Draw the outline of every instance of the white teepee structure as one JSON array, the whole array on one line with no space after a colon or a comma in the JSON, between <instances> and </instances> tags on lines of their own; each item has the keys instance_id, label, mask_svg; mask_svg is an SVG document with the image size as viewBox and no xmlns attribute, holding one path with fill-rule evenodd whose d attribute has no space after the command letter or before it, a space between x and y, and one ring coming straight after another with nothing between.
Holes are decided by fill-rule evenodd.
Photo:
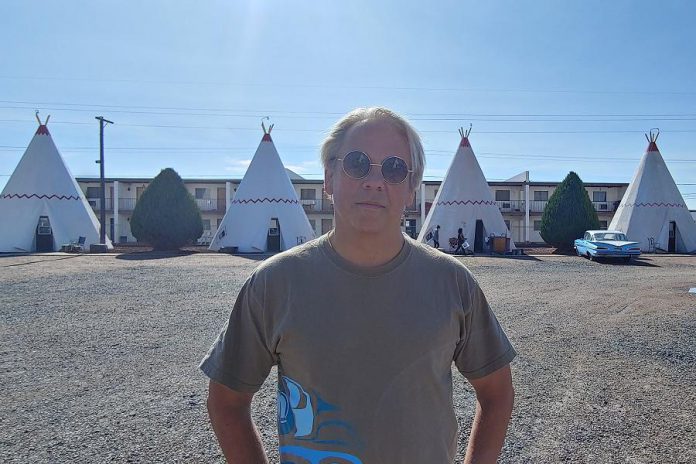
<instances>
[{"instance_id":1,"label":"white teepee structure","mask_svg":"<svg viewBox=\"0 0 696 464\"><path fill-rule=\"evenodd\" d=\"M314 238L314 233L271 138L272 124L267 131L262 122L264 135L225 215L210 245L211 250L236 247L239 252L254 252L283 251Z\"/></svg>"},{"instance_id":2,"label":"white teepee structure","mask_svg":"<svg viewBox=\"0 0 696 464\"><path fill-rule=\"evenodd\" d=\"M461 142L421 229L417 240L425 242L427 233L440 224L440 246L446 249L448 237L457 237L459 227L463 229L464 236L473 248L485 242L485 238L492 235L510 237L510 233L504 221L469 142L470 129L466 131L460 128ZM515 249L514 243L510 240L508 249Z\"/></svg>"},{"instance_id":3,"label":"white teepee structure","mask_svg":"<svg viewBox=\"0 0 696 464\"><path fill-rule=\"evenodd\" d=\"M79 241L79 237L85 237L83 248L87 249L90 245L99 243L99 223L79 186L64 162L47 128L49 116L43 124L39 119L39 127L2 192L0 196L0 216L2 223L0 230L0 252L37 252L37 238L40 242L39 251L46 246L51 250L59 250L61 245ZM37 237L37 227L41 217L45 217L50 225L51 238L46 234ZM114 248L107 236L107 248ZM47 233L49 229L42 227L41 232ZM46 219L42 219L42 226L46 224Z\"/></svg>"},{"instance_id":4,"label":"white teepee structure","mask_svg":"<svg viewBox=\"0 0 696 464\"><path fill-rule=\"evenodd\" d=\"M640 162L632 180L610 224L609 229L623 231L629 240L639 242L643 251L661 251L687 253L696 253L696 223L692 217L655 143L660 131L652 132L645 135L649 143L648 147Z\"/></svg>"}]
</instances>

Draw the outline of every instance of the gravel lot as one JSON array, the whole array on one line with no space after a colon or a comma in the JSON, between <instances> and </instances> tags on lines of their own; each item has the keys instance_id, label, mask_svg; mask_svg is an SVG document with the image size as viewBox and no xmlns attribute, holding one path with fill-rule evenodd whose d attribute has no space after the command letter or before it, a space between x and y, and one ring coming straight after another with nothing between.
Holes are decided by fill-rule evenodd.
<instances>
[{"instance_id":1,"label":"gravel lot","mask_svg":"<svg viewBox=\"0 0 696 464\"><path fill-rule=\"evenodd\" d=\"M170 255L147 253L115 255L41 255L0 257L0 462L224 462L208 422L205 403L207 381L196 366L218 332L242 283L259 261L248 258L218 254ZM696 295L687 292L696 285L696 256L648 256L631 265L592 262L571 256L543 256L515 259L480 257L462 258L477 277L519 354L512 366L516 390L516 405L500 463L612 462L629 463L696 463ZM275 430L275 372L255 400L254 413L273 463L277 461ZM460 423L460 460L472 421L474 401L471 389L457 374L454 401Z\"/></svg>"}]
</instances>

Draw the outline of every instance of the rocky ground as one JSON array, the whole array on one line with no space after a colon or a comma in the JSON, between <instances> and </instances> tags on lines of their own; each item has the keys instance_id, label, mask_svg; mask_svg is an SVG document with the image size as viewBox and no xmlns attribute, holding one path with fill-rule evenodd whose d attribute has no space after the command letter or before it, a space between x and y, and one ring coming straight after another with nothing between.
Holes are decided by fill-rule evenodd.
<instances>
[{"instance_id":1,"label":"rocky ground","mask_svg":"<svg viewBox=\"0 0 696 464\"><path fill-rule=\"evenodd\" d=\"M181 254L134 253L117 255L39 255L0 257L0 462L223 462L207 418L205 403L207 381L197 369L198 362L216 336L243 281L260 261L247 257L202 253ZM696 463L696 295L687 292L696 285L696 256L648 256L631 265L592 262L572 256L545 255L519 258L461 257L477 277L519 354L512 366L516 390L516 405L500 463L614 463ZM253 411L272 461L276 461L274 373L256 398ZM456 374L455 405L460 427L460 456L464 449L473 414L474 398L470 387Z\"/></svg>"}]
</instances>

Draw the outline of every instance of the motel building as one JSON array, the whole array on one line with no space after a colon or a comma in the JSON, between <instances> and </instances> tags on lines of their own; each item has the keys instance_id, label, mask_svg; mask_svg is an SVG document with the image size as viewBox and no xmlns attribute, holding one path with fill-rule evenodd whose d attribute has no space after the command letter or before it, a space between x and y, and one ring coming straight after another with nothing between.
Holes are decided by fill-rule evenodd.
<instances>
[{"instance_id":1,"label":"motel building","mask_svg":"<svg viewBox=\"0 0 696 464\"><path fill-rule=\"evenodd\" d=\"M560 182L538 182L522 180L487 182L501 212L515 245L544 244L540 235L541 217L548 200ZM107 233L114 244L137 243L130 230L130 218L138 199L152 179L140 178L107 178L105 202ZM199 244L209 244L219 226L241 180L184 179L184 183L200 208L205 231L199 240ZM326 233L333 228L333 205L323 191L323 180L306 179L288 170L288 174L316 236ZM600 227L606 229L628 187L628 183L583 183L599 217ZM406 210L403 226L404 231L412 237L417 236L440 186L441 181L424 181L416 192L415 202ZM100 187L99 178L81 178L76 179L98 218L100 210ZM441 242L445 244L448 237L441 237Z\"/></svg>"}]
</instances>

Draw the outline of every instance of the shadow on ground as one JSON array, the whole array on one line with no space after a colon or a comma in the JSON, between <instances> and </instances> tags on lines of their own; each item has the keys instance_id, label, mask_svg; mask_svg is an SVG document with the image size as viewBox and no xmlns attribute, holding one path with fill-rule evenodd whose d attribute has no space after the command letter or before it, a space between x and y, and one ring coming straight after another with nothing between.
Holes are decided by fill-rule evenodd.
<instances>
[{"instance_id":1,"label":"shadow on ground","mask_svg":"<svg viewBox=\"0 0 696 464\"><path fill-rule=\"evenodd\" d=\"M646 267L650 267L659 268L660 266L649 261L640 259L634 259L629 262L625 262L621 260L601 258L596 260L598 262L602 264L614 266L625 266Z\"/></svg>"},{"instance_id":2,"label":"shadow on ground","mask_svg":"<svg viewBox=\"0 0 696 464\"><path fill-rule=\"evenodd\" d=\"M185 257L193 255L204 255L214 256L227 255L224 253L202 253L195 251L185 251L147 251L127 253L123 253L116 256L116 259L131 261L138 261L157 260L175 258ZM261 261L273 255L271 254L260 253L258 254L235 254L229 256L234 256L255 261Z\"/></svg>"},{"instance_id":3,"label":"shadow on ground","mask_svg":"<svg viewBox=\"0 0 696 464\"><path fill-rule=\"evenodd\" d=\"M135 261L156 260L174 258L184 257L196 254L195 252L189 251L142 251L144 252L123 253L116 256L116 259L122 260Z\"/></svg>"},{"instance_id":4,"label":"shadow on ground","mask_svg":"<svg viewBox=\"0 0 696 464\"><path fill-rule=\"evenodd\" d=\"M38 260L12 264L7 265L3 266L0 266L2 268L21 266L32 264L42 263L48 261L56 261L80 257L82 255L70 255L68 256L59 256L61 257L48 256L49 259L42 259ZM25 254L19 255L15 254L13 255L0 255L0 258L5 257L27 256L31 256L29 254Z\"/></svg>"}]
</instances>

